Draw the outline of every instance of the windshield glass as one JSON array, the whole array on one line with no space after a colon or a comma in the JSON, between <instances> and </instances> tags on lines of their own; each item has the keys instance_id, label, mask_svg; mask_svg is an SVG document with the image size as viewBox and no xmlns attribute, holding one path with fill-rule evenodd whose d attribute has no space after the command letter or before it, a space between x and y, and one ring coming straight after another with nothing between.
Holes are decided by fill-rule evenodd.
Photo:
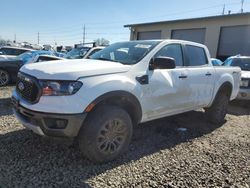
<instances>
[{"instance_id":1,"label":"windshield glass","mask_svg":"<svg viewBox=\"0 0 250 188\"><path fill-rule=\"evenodd\" d=\"M89 47L86 47L82 48L75 48L70 51L66 54L65 58L70 59L80 59L84 57L84 55L88 52L90 48Z\"/></svg>"},{"instance_id":2,"label":"windshield glass","mask_svg":"<svg viewBox=\"0 0 250 188\"><path fill-rule=\"evenodd\" d=\"M160 43L160 41L131 41L129 42L122 42L113 44L98 52L97 52L91 56L90 55L90 59L104 60L118 62L124 64L135 64L137 63L151 51L156 45Z\"/></svg>"},{"instance_id":3,"label":"windshield glass","mask_svg":"<svg viewBox=\"0 0 250 188\"><path fill-rule=\"evenodd\" d=\"M232 66L237 66L241 68L241 70L250 71L250 59L234 59L231 65Z\"/></svg>"}]
</instances>

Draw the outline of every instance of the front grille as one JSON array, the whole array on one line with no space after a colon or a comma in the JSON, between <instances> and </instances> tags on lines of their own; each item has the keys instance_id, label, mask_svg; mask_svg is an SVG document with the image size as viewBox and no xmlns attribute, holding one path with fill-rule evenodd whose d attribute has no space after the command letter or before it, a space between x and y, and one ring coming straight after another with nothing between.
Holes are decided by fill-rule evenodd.
<instances>
[{"instance_id":1,"label":"front grille","mask_svg":"<svg viewBox=\"0 0 250 188\"><path fill-rule=\"evenodd\" d=\"M31 77L27 75L25 75L19 72L16 84L16 89L17 91L21 96L23 98L29 102L34 103L38 100L39 94L39 87L35 78Z\"/></svg>"}]
</instances>

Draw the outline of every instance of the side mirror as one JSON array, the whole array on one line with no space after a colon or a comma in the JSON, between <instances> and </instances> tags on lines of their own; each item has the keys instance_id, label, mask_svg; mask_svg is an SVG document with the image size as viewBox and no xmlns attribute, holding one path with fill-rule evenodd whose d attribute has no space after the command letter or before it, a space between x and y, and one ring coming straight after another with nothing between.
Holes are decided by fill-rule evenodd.
<instances>
[{"instance_id":1,"label":"side mirror","mask_svg":"<svg viewBox=\"0 0 250 188\"><path fill-rule=\"evenodd\" d=\"M174 58L166 57L158 57L153 59L152 59L150 63L150 70L159 69L172 69L176 68L175 61L175 59Z\"/></svg>"}]
</instances>

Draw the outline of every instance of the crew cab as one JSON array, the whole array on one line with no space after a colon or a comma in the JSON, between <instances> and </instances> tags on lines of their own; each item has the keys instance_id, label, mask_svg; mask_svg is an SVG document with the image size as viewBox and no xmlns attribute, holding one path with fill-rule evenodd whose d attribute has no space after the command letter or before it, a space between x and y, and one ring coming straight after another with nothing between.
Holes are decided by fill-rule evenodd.
<instances>
[{"instance_id":1,"label":"crew cab","mask_svg":"<svg viewBox=\"0 0 250 188\"><path fill-rule=\"evenodd\" d=\"M207 47L201 44L186 41L174 40L151 40L149 41L134 41L115 43L96 53L88 59L69 60L45 62L40 64L29 64L22 67L19 72L16 88L13 92L12 100L16 117L25 127L42 136L76 138L83 155L95 162L106 162L114 159L124 152L129 145L133 131L133 127L141 123L197 109L204 108L209 121L216 123L223 123L227 110L228 101L235 99L239 90L241 71L239 67L216 67L212 65Z\"/></svg>"}]
</instances>

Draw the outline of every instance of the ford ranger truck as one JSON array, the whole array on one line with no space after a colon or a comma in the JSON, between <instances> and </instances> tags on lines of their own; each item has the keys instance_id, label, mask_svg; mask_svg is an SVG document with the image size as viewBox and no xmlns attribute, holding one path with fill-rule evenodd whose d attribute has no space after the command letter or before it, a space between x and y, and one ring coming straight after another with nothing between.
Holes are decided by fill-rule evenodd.
<instances>
[{"instance_id":1,"label":"ford ranger truck","mask_svg":"<svg viewBox=\"0 0 250 188\"><path fill-rule=\"evenodd\" d=\"M192 42L175 40L152 40L148 41L139 41L121 42L113 44L91 56L90 59L68 60L62 60L25 65L19 70L16 88L13 92L12 101L16 118L26 127L41 136L77 138L80 149L84 156L95 162L106 162L114 159L124 152L129 145L132 135L134 126L141 123L197 109L204 108L209 121L216 123L223 123L227 110L228 102L237 96L239 89L241 70L236 67L214 67L211 63L209 52L206 46Z\"/></svg>"}]
</instances>

